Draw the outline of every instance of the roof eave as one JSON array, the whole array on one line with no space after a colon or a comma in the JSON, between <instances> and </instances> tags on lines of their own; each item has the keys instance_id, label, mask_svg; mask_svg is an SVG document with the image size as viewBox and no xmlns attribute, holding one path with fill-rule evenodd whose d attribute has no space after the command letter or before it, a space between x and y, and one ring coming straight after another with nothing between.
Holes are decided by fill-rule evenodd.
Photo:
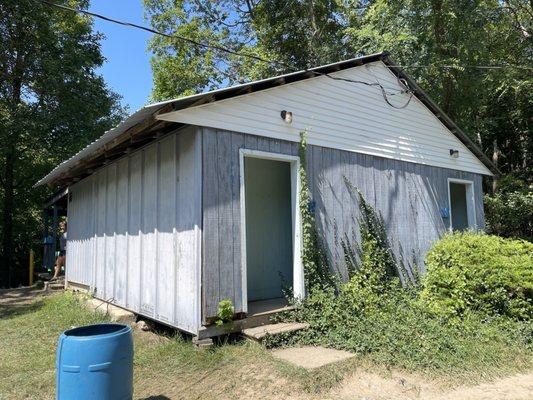
<instances>
[{"instance_id":1,"label":"roof eave","mask_svg":"<svg viewBox=\"0 0 533 400\"><path fill-rule=\"evenodd\" d=\"M405 80L413 91L415 96L473 153L487 168L489 172L497 176L501 174L499 170L483 152L431 99L417 84L414 80L391 60L387 52L381 52L325 65L305 70L290 73L278 76L203 93L170 100L145 106L128 117L117 126L106 133L72 157L60 164L38 182L34 186L46 184L50 186L55 186L64 181L65 175L77 168L103 149L106 150L110 143L116 142L118 137L129 131L145 124L148 119L155 119L160 112L168 112L187 108L231 97L236 97L242 94L265 89L313 77L318 74L329 73L366 64L372 62L381 61L397 76ZM139 115L143 118L129 126L130 121L135 119Z\"/></svg>"},{"instance_id":2,"label":"roof eave","mask_svg":"<svg viewBox=\"0 0 533 400\"><path fill-rule=\"evenodd\" d=\"M488 169L494 176L498 176L502 173L497 167L475 143L470 138L467 134L456 125L453 121L425 92L403 69L395 64L390 58L388 53L382 53L382 62L396 75L407 81L409 87L420 101L427 106L432 113L471 151Z\"/></svg>"}]
</instances>

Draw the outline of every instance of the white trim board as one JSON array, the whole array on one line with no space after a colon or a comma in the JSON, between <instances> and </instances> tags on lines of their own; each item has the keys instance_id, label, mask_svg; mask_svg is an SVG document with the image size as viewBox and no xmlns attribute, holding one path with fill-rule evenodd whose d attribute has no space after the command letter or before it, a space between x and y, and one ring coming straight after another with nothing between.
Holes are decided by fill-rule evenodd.
<instances>
[{"instance_id":1,"label":"white trim board","mask_svg":"<svg viewBox=\"0 0 533 400\"><path fill-rule=\"evenodd\" d=\"M462 184L466 186L466 195L467 217L468 221L469 229L478 230L476 212L475 198L474 183L472 180L468 180L453 178L448 178L447 181L448 202L449 212L449 230L453 231L451 199L450 188L450 183Z\"/></svg>"},{"instance_id":2,"label":"white trim board","mask_svg":"<svg viewBox=\"0 0 533 400\"><path fill-rule=\"evenodd\" d=\"M291 186L292 230L293 254L293 290L295 298L303 298L305 295L305 287L303 266L301 256L302 243L301 222L301 218L299 201L300 185L299 173L300 163L300 158L296 156L246 149L239 149L240 201L241 245L241 274L242 280L241 284L242 290L242 294L241 292L243 312L248 313L247 272L246 231L246 211L244 161L245 157L287 162L290 162Z\"/></svg>"}]
</instances>

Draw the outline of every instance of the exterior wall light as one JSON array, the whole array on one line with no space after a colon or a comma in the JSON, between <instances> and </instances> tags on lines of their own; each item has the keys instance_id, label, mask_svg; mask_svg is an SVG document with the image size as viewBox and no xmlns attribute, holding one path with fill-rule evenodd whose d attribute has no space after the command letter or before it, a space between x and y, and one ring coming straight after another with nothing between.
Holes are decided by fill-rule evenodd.
<instances>
[{"instance_id":1,"label":"exterior wall light","mask_svg":"<svg viewBox=\"0 0 533 400\"><path fill-rule=\"evenodd\" d=\"M292 123L292 119L293 115L292 112L286 111L287 110L282 110L280 114L281 117L284 121L285 122L289 124Z\"/></svg>"},{"instance_id":2,"label":"exterior wall light","mask_svg":"<svg viewBox=\"0 0 533 400\"><path fill-rule=\"evenodd\" d=\"M448 151L450 152L450 156L453 158L458 158L459 156L459 150L451 149Z\"/></svg>"}]
</instances>

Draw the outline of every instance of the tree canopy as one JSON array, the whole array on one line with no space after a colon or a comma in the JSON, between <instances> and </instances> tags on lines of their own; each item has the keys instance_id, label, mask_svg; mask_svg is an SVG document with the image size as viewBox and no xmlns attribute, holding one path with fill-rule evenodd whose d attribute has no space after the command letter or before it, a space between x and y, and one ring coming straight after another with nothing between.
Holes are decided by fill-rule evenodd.
<instances>
[{"instance_id":1,"label":"tree canopy","mask_svg":"<svg viewBox=\"0 0 533 400\"><path fill-rule=\"evenodd\" d=\"M144 0L146 16L152 27L168 34L179 35L213 47L200 47L183 40L154 35L149 44L154 81L153 100L160 100L180 96L381 51L387 51L479 145L510 178L500 182L518 182L524 196L530 196L533 181L532 166L533 138L531 134L533 118L533 2L528 0ZM41 243L40 207L51 191L45 188L33 189L33 184L54 166L115 125L124 114L118 95L110 90L96 70L105 61L99 48L103 36L94 31L91 18L51 7L34 0L1 0L0 5L0 145L0 287L20 283L27 251ZM59 4L84 9L88 7L89 0L55 0ZM238 54L247 54L274 62L263 62ZM515 211L506 206L499 215Z\"/></svg>"},{"instance_id":2,"label":"tree canopy","mask_svg":"<svg viewBox=\"0 0 533 400\"><path fill-rule=\"evenodd\" d=\"M159 100L202 91L238 82L262 78L287 71L287 64L299 69L381 51L388 51L393 59L407 71L498 165L503 172L519 171L531 178L533 87L533 2L526 0L226 0L214 2L207 0L145 0L146 14L153 27L169 34L178 34L211 44L224 46L234 51L259 56L279 63L265 63L211 49L201 49L179 40L155 36L148 47L155 53L152 59L154 78L153 98ZM501 66L505 68L484 68L489 66Z\"/></svg>"},{"instance_id":3,"label":"tree canopy","mask_svg":"<svg viewBox=\"0 0 533 400\"><path fill-rule=\"evenodd\" d=\"M31 0L3 0L0 5L0 98L0 201L2 212L0 230L2 241L0 249L0 286L11 286L19 282L19 266L30 248L41 241L40 209L43 201L50 193L45 189L33 190L32 185L54 166L74 153L115 124L123 112L119 105L119 96L108 89L103 79L94 70L105 62L100 50L101 35L93 31L92 21L86 17L61 11ZM85 0L70 0L61 2L75 7L86 8L89 2Z\"/></svg>"}]
</instances>

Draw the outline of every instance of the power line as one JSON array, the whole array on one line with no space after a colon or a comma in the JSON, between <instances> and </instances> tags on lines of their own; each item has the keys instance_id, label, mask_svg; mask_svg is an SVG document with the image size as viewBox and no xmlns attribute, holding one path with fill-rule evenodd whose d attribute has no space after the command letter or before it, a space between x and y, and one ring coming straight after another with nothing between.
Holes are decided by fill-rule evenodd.
<instances>
[{"instance_id":1,"label":"power line","mask_svg":"<svg viewBox=\"0 0 533 400\"><path fill-rule=\"evenodd\" d=\"M101 19L110 22L143 30L158 35L172 39L177 39L196 46L219 51L234 55L251 59L273 65L281 66L293 72L298 72L298 69L284 62L275 60L270 60L250 54L243 53L217 45L208 44L176 34L169 34L137 24L112 18L96 13L85 10L73 8L45 0L39 0L41 3L66 11L78 13ZM333 76L325 73L305 68L302 72L311 73L318 76L324 76L333 80L369 86L379 88L386 103L393 108L400 109L406 108L409 104L413 96L413 94L405 80L398 79L399 84L407 89L400 90L396 93L388 93L384 87L378 82L369 82ZM407 94L408 92L410 95L406 103L400 106L396 106L389 101L387 95Z\"/></svg>"},{"instance_id":2,"label":"power line","mask_svg":"<svg viewBox=\"0 0 533 400\"><path fill-rule=\"evenodd\" d=\"M526 66L520 65L420 65L416 64L414 65L396 65L397 67L404 68L432 68L455 69L459 69L463 68L476 69L492 70L503 69L507 69L507 68L511 69L515 68L516 69L533 70L533 67Z\"/></svg>"},{"instance_id":3,"label":"power line","mask_svg":"<svg viewBox=\"0 0 533 400\"><path fill-rule=\"evenodd\" d=\"M216 45L207 44L176 34L169 34L155 30L151 28L125 21L119 20L85 10L73 8L45 0L40 0L42 3L67 11L79 13L98 18L110 22L139 29L169 38L174 39L178 39L187 42L196 46L224 52L235 55L248 57L262 62L281 65L287 68L291 67L287 64L280 62L269 60L250 54L243 54L233 50Z\"/></svg>"}]
</instances>

